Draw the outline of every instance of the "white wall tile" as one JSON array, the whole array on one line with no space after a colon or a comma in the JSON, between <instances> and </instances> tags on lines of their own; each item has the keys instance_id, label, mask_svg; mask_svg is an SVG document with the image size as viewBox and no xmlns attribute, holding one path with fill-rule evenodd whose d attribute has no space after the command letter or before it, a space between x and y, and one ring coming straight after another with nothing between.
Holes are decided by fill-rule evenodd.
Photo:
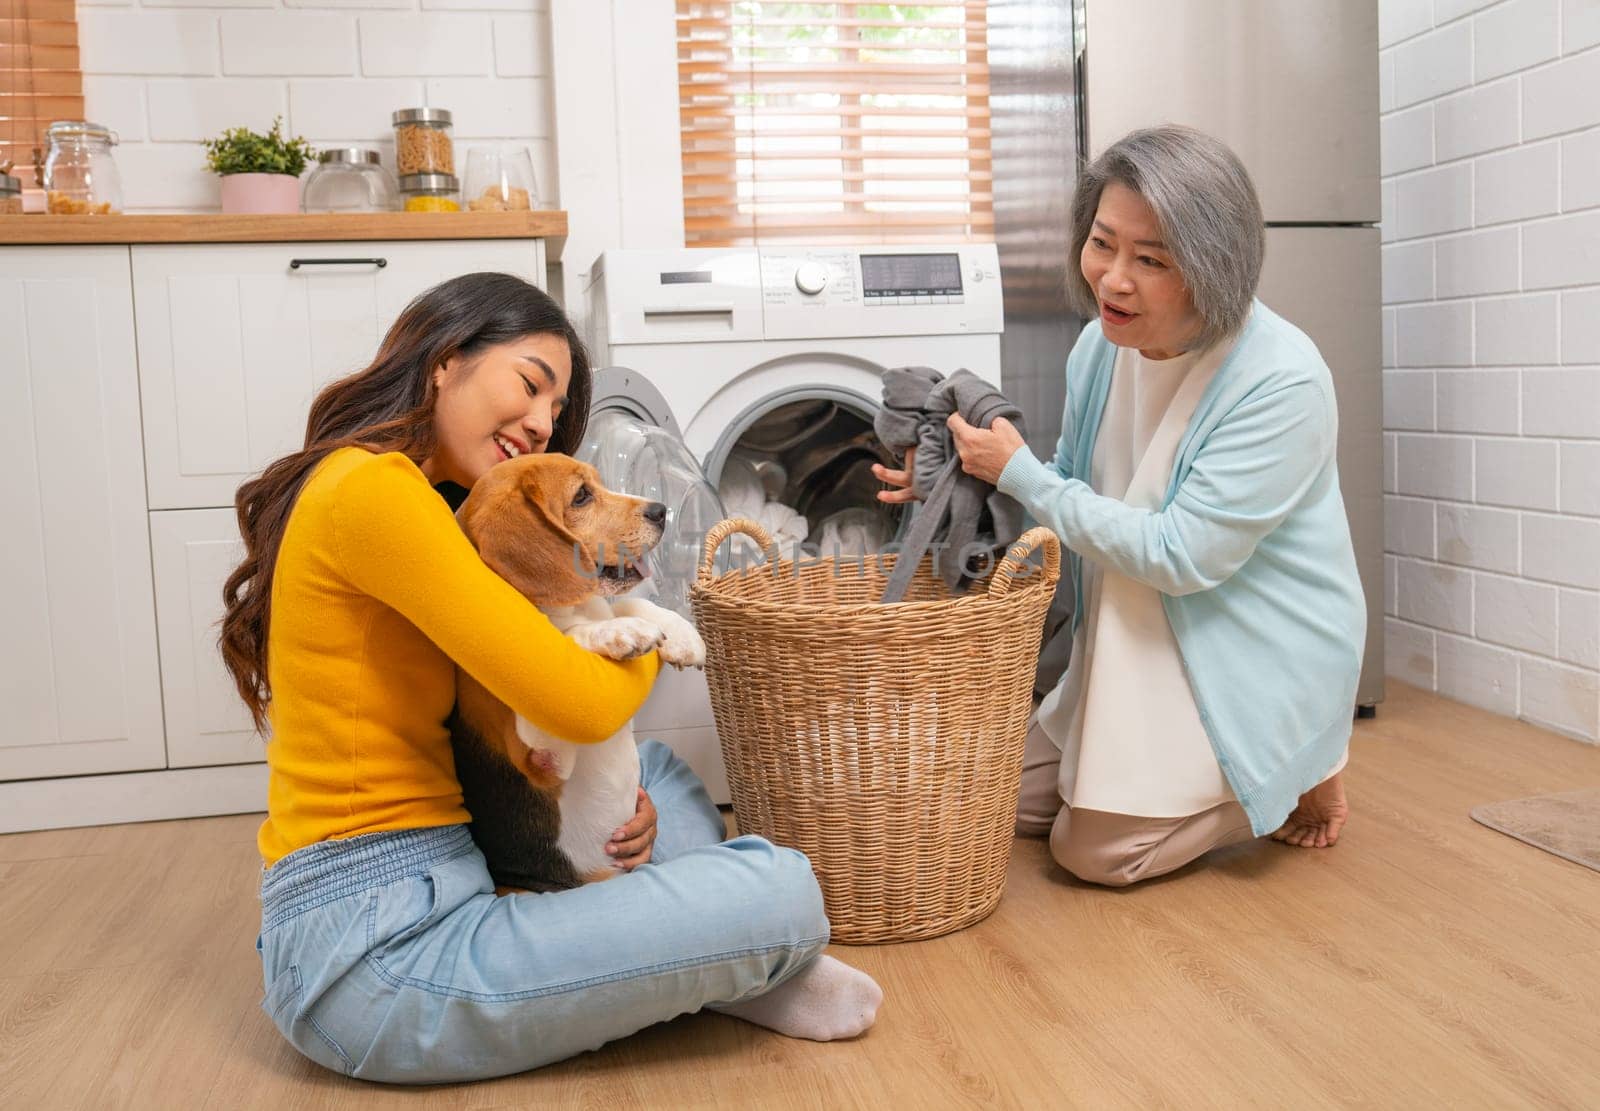
<instances>
[{"instance_id":1,"label":"white wall tile","mask_svg":"<svg viewBox=\"0 0 1600 1111\"><path fill-rule=\"evenodd\" d=\"M1446 303L1401 306L1396 309L1397 363L1404 367L1470 366L1472 359L1472 306L1470 302L1450 302Z\"/></svg>"},{"instance_id":2,"label":"white wall tile","mask_svg":"<svg viewBox=\"0 0 1600 1111\"><path fill-rule=\"evenodd\" d=\"M1382 248L1382 297L1386 306L1409 301L1433 300L1434 295L1434 241L1421 241L1387 245Z\"/></svg>"},{"instance_id":3,"label":"white wall tile","mask_svg":"<svg viewBox=\"0 0 1600 1111\"><path fill-rule=\"evenodd\" d=\"M1590 211L1529 224L1523 228L1523 285L1526 290L1600 283L1600 212Z\"/></svg>"},{"instance_id":4,"label":"white wall tile","mask_svg":"<svg viewBox=\"0 0 1600 1111\"><path fill-rule=\"evenodd\" d=\"M1569 369L1543 369L1527 371L1523 377L1523 434L1528 435L1588 439L1600 437L1600 422L1596 421L1595 414L1600 411L1600 367Z\"/></svg>"},{"instance_id":5,"label":"white wall tile","mask_svg":"<svg viewBox=\"0 0 1600 1111\"><path fill-rule=\"evenodd\" d=\"M180 211L214 211L220 208L219 178L206 168L204 148L198 144L161 143L129 145L117 148L116 157L123 182L125 206L129 208L171 212Z\"/></svg>"},{"instance_id":6,"label":"white wall tile","mask_svg":"<svg viewBox=\"0 0 1600 1111\"><path fill-rule=\"evenodd\" d=\"M1402 559L1400 563L1397 602L1398 614L1402 619L1442 630L1470 635L1472 630L1472 576L1470 572L1438 564Z\"/></svg>"},{"instance_id":7,"label":"white wall tile","mask_svg":"<svg viewBox=\"0 0 1600 1111\"><path fill-rule=\"evenodd\" d=\"M1557 650L1557 613L1558 591L1556 587L1493 574L1476 574L1474 578L1474 635L1480 639L1554 658Z\"/></svg>"},{"instance_id":8,"label":"white wall tile","mask_svg":"<svg viewBox=\"0 0 1600 1111\"><path fill-rule=\"evenodd\" d=\"M413 0L283 0L284 6L293 9L410 9L413 5Z\"/></svg>"},{"instance_id":9,"label":"white wall tile","mask_svg":"<svg viewBox=\"0 0 1600 1111\"><path fill-rule=\"evenodd\" d=\"M147 138L148 128L145 99L145 81L141 78L86 75L82 78L87 117L117 132L121 143L139 142Z\"/></svg>"},{"instance_id":10,"label":"white wall tile","mask_svg":"<svg viewBox=\"0 0 1600 1111\"><path fill-rule=\"evenodd\" d=\"M293 80L288 83L290 117L296 130L316 142L356 138L393 139L392 112L424 104L422 79L399 79L346 78L318 80Z\"/></svg>"},{"instance_id":11,"label":"white wall tile","mask_svg":"<svg viewBox=\"0 0 1600 1111\"><path fill-rule=\"evenodd\" d=\"M1559 0L1512 0L1488 10L1474 20L1474 79L1483 82L1556 58L1560 54Z\"/></svg>"},{"instance_id":12,"label":"white wall tile","mask_svg":"<svg viewBox=\"0 0 1600 1111\"><path fill-rule=\"evenodd\" d=\"M1381 120L1380 135L1380 151L1381 173L1385 176L1432 165L1434 160L1433 105L1426 103L1414 108L1388 115Z\"/></svg>"},{"instance_id":13,"label":"white wall tile","mask_svg":"<svg viewBox=\"0 0 1600 1111\"><path fill-rule=\"evenodd\" d=\"M1436 161L1444 162L1465 156L1514 145L1520 137L1520 101L1518 81L1511 78L1443 98L1434 103L1434 136Z\"/></svg>"},{"instance_id":14,"label":"white wall tile","mask_svg":"<svg viewBox=\"0 0 1600 1111\"><path fill-rule=\"evenodd\" d=\"M504 78L500 79L432 79L426 85L429 103L453 106L457 141L468 141L475 138L508 138L534 135L553 115L549 109L549 80L545 78Z\"/></svg>"},{"instance_id":15,"label":"white wall tile","mask_svg":"<svg viewBox=\"0 0 1600 1111\"><path fill-rule=\"evenodd\" d=\"M1396 105L1404 107L1472 85L1472 37L1470 24L1463 22L1430 32L1395 47L1396 85Z\"/></svg>"},{"instance_id":16,"label":"white wall tile","mask_svg":"<svg viewBox=\"0 0 1600 1111\"><path fill-rule=\"evenodd\" d=\"M1398 584L1398 560L1394 556L1386 554L1383 556L1384 598L1384 614L1391 617L1396 615Z\"/></svg>"},{"instance_id":17,"label":"white wall tile","mask_svg":"<svg viewBox=\"0 0 1600 1111\"><path fill-rule=\"evenodd\" d=\"M1600 364L1600 289L1563 292L1561 307L1561 361L1570 364Z\"/></svg>"},{"instance_id":18,"label":"white wall tile","mask_svg":"<svg viewBox=\"0 0 1600 1111\"><path fill-rule=\"evenodd\" d=\"M1481 504L1498 505L1524 509L1556 509L1558 504L1558 474L1559 446L1552 441L1494 438L1478 440L1476 447L1476 501Z\"/></svg>"},{"instance_id":19,"label":"white wall tile","mask_svg":"<svg viewBox=\"0 0 1600 1111\"><path fill-rule=\"evenodd\" d=\"M1584 442L1570 442L1562 444L1560 450L1560 508L1563 513L1600 517L1600 440Z\"/></svg>"},{"instance_id":20,"label":"white wall tile","mask_svg":"<svg viewBox=\"0 0 1600 1111\"><path fill-rule=\"evenodd\" d=\"M548 54L548 44L544 41L548 27L547 22L532 15L504 15L494 17L492 22L495 57L495 73L502 77L529 77L542 75L545 71L545 59Z\"/></svg>"},{"instance_id":21,"label":"white wall tile","mask_svg":"<svg viewBox=\"0 0 1600 1111\"><path fill-rule=\"evenodd\" d=\"M1553 365L1558 361L1558 295L1552 292L1532 295L1478 300L1475 310L1475 360L1478 365L1518 366ZM1517 430L1513 421L1512 426L1493 430L1511 432ZM1516 413L1514 399L1509 409Z\"/></svg>"},{"instance_id":22,"label":"white wall tile","mask_svg":"<svg viewBox=\"0 0 1600 1111\"><path fill-rule=\"evenodd\" d=\"M1521 375L1515 371L1493 371L1475 368L1459 371L1439 371L1436 376L1435 426L1438 431L1502 434L1517 434Z\"/></svg>"},{"instance_id":23,"label":"white wall tile","mask_svg":"<svg viewBox=\"0 0 1600 1111\"><path fill-rule=\"evenodd\" d=\"M1398 438L1397 434L1385 432L1383 439L1384 447L1383 469L1384 477L1383 493L1398 493Z\"/></svg>"},{"instance_id":24,"label":"white wall tile","mask_svg":"<svg viewBox=\"0 0 1600 1111\"><path fill-rule=\"evenodd\" d=\"M1563 52L1570 54L1591 46L1600 45L1600 4L1593 0L1563 0Z\"/></svg>"},{"instance_id":25,"label":"white wall tile","mask_svg":"<svg viewBox=\"0 0 1600 1111\"><path fill-rule=\"evenodd\" d=\"M1390 308L1383 308L1382 313L1381 337L1382 355L1382 367L1391 368L1397 365L1395 312Z\"/></svg>"},{"instance_id":26,"label":"white wall tile","mask_svg":"<svg viewBox=\"0 0 1600 1111\"><path fill-rule=\"evenodd\" d=\"M421 0L421 7L424 11L441 10L510 11L548 13L548 0ZM549 21L546 13L544 17L547 27Z\"/></svg>"},{"instance_id":27,"label":"white wall tile","mask_svg":"<svg viewBox=\"0 0 1600 1111\"><path fill-rule=\"evenodd\" d=\"M1529 72L1522 77L1524 139L1534 139L1600 124L1600 96L1595 95L1600 86L1600 52L1590 51L1564 60L1554 65Z\"/></svg>"},{"instance_id":28,"label":"white wall tile","mask_svg":"<svg viewBox=\"0 0 1600 1111\"><path fill-rule=\"evenodd\" d=\"M1432 0L1384 0L1377 5L1379 40L1380 47L1387 47L1404 39L1412 37L1430 29L1433 24Z\"/></svg>"},{"instance_id":29,"label":"white wall tile","mask_svg":"<svg viewBox=\"0 0 1600 1111\"><path fill-rule=\"evenodd\" d=\"M1435 279L1437 294L1440 298L1516 291L1520 283L1519 229L1509 226L1442 238L1436 241Z\"/></svg>"},{"instance_id":30,"label":"white wall tile","mask_svg":"<svg viewBox=\"0 0 1600 1111\"><path fill-rule=\"evenodd\" d=\"M1560 154L1557 143L1553 141L1480 157L1474 164L1474 205L1475 223L1479 226L1557 213L1559 209L1558 187L1561 177L1558 167Z\"/></svg>"},{"instance_id":31,"label":"white wall tile","mask_svg":"<svg viewBox=\"0 0 1600 1111\"><path fill-rule=\"evenodd\" d=\"M1434 556L1434 516L1436 503L1429 500L1388 495L1384 499L1385 522L1384 531L1386 551L1431 560Z\"/></svg>"},{"instance_id":32,"label":"white wall tile","mask_svg":"<svg viewBox=\"0 0 1600 1111\"><path fill-rule=\"evenodd\" d=\"M1441 562L1512 574L1517 573L1520 563L1520 517L1515 511L1452 503L1432 503L1436 505L1437 559Z\"/></svg>"},{"instance_id":33,"label":"white wall tile","mask_svg":"<svg viewBox=\"0 0 1600 1111\"><path fill-rule=\"evenodd\" d=\"M356 67L355 19L343 13L293 12L279 10L268 12L230 12L220 16L223 72L229 75L313 76L354 74Z\"/></svg>"},{"instance_id":34,"label":"white wall tile","mask_svg":"<svg viewBox=\"0 0 1600 1111\"><path fill-rule=\"evenodd\" d=\"M1566 662L1584 667L1600 669L1600 592L1561 589L1559 599L1559 657Z\"/></svg>"},{"instance_id":35,"label":"white wall tile","mask_svg":"<svg viewBox=\"0 0 1600 1111\"><path fill-rule=\"evenodd\" d=\"M1389 371L1383 374L1383 421L1385 429L1428 431L1434 430L1434 372Z\"/></svg>"},{"instance_id":36,"label":"white wall tile","mask_svg":"<svg viewBox=\"0 0 1600 1111\"><path fill-rule=\"evenodd\" d=\"M1472 500L1473 474L1473 443L1468 437L1415 434L1400 434L1397 438L1397 461L1398 481L1395 492L1413 496L1446 498L1459 501Z\"/></svg>"},{"instance_id":37,"label":"white wall tile","mask_svg":"<svg viewBox=\"0 0 1600 1111\"><path fill-rule=\"evenodd\" d=\"M1570 212L1585 208L1600 206L1600 128L1594 128L1563 140L1561 146L1561 203L1563 211ZM1596 9L1600 11L1600 2L1596 2Z\"/></svg>"},{"instance_id":38,"label":"white wall tile","mask_svg":"<svg viewBox=\"0 0 1600 1111\"><path fill-rule=\"evenodd\" d=\"M1392 52L1385 52L1379 55L1379 112L1384 113L1394 109L1394 61Z\"/></svg>"},{"instance_id":39,"label":"white wall tile","mask_svg":"<svg viewBox=\"0 0 1600 1111\"><path fill-rule=\"evenodd\" d=\"M1527 513L1522 516L1522 573L1524 577L1587 589L1600 589L1600 520Z\"/></svg>"},{"instance_id":40,"label":"white wall tile","mask_svg":"<svg viewBox=\"0 0 1600 1111\"><path fill-rule=\"evenodd\" d=\"M270 130L275 117L286 114L287 98L282 80L265 78L256 80L204 80L150 81L148 88L151 139L196 141L218 137L227 128L243 126L262 132Z\"/></svg>"},{"instance_id":41,"label":"white wall tile","mask_svg":"<svg viewBox=\"0 0 1600 1111\"><path fill-rule=\"evenodd\" d=\"M1386 619L1384 623L1385 635L1385 673L1426 690L1433 690L1435 679L1435 642L1437 634L1432 630L1393 619Z\"/></svg>"},{"instance_id":42,"label":"white wall tile","mask_svg":"<svg viewBox=\"0 0 1600 1111\"><path fill-rule=\"evenodd\" d=\"M1521 664L1521 716L1528 721L1591 741L1600 739L1600 677L1595 672L1532 659L1522 659Z\"/></svg>"},{"instance_id":43,"label":"white wall tile","mask_svg":"<svg viewBox=\"0 0 1600 1111\"><path fill-rule=\"evenodd\" d=\"M364 15L359 18L362 73L366 76L418 76L487 75L493 62L489 18L483 15L463 14L400 14ZM431 102L444 107L454 107L445 101ZM458 114L455 121L459 129L461 122Z\"/></svg>"},{"instance_id":44,"label":"white wall tile","mask_svg":"<svg viewBox=\"0 0 1600 1111\"><path fill-rule=\"evenodd\" d=\"M1472 166L1466 162L1416 173L1396 179L1395 219L1397 238L1406 239L1469 228L1472 223Z\"/></svg>"},{"instance_id":45,"label":"white wall tile","mask_svg":"<svg viewBox=\"0 0 1600 1111\"><path fill-rule=\"evenodd\" d=\"M1380 234L1382 242L1387 243L1399 237L1398 198L1398 183L1393 180L1383 180L1380 185Z\"/></svg>"},{"instance_id":46,"label":"white wall tile","mask_svg":"<svg viewBox=\"0 0 1600 1111\"><path fill-rule=\"evenodd\" d=\"M91 9L78 12L79 38L82 69L85 74L106 75L124 74L208 76L218 72L217 15L199 12L114 11Z\"/></svg>"},{"instance_id":47,"label":"white wall tile","mask_svg":"<svg viewBox=\"0 0 1600 1111\"><path fill-rule=\"evenodd\" d=\"M1464 16L1478 12L1500 1L1498 0L1434 0L1433 11L1435 25L1442 25ZM1386 6L1388 0L1380 0L1380 8Z\"/></svg>"},{"instance_id":48,"label":"white wall tile","mask_svg":"<svg viewBox=\"0 0 1600 1111\"><path fill-rule=\"evenodd\" d=\"M145 8L272 8L277 6L276 0L141 0L141 6Z\"/></svg>"},{"instance_id":49,"label":"white wall tile","mask_svg":"<svg viewBox=\"0 0 1600 1111\"><path fill-rule=\"evenodd\" d=\"M1441 633L1437 639L1437 690L1445 696L1507 716L1515 715L1517 704L1518 658L1510 652L1459 637Z\"/></svg>"}]
</instances>

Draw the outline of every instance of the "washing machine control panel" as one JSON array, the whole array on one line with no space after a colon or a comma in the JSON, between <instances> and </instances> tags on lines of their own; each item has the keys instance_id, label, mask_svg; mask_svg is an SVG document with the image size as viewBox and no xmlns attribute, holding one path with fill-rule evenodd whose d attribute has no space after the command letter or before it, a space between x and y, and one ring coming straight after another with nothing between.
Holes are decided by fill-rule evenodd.
<instances>
[{"instance_id":1,"label":"washing machine control panel","mask_svg":"<svg viewBox=\"0 0 1600 1111\"><path fill-rule=\"evenodd\" d=\"M1000 332L1002 328L998 259L993 245L962 244L945 246L821 247L759 247L761 298L767 339L802 338L824 334L835 336L909 335Z\"/></svg>"}]
</instances>

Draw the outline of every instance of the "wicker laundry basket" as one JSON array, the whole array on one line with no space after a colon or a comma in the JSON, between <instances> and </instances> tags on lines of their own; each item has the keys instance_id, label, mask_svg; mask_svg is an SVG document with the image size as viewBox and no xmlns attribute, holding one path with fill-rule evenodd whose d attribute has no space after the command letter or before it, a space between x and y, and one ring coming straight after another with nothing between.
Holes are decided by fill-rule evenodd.
<instances>
[{"instance_id":1,"label":"wicker laundry basket","mask_svg":"<svg viewBox=\"0 0 1600 1111\"><path fill-rule=\"evenodd\" d=\"M721 543L738 531L771 551L770 538L754 522L727 519L709 531L691 603L707 647L707 677L739 829L806 852L818 877L836 942L865 943L926 939L969 925L992 913L1002 894L1012 841L1021 765L1042 626L1060 570L1060 544L1049 529L1035 527L1016 542L989 578L954 598L924 560L903 603L877 604L895 558L783 560L714 575L713 558ZM1042 569L1026 562L1035 548L1042 548Z\"/></svg>"}]
</instances>

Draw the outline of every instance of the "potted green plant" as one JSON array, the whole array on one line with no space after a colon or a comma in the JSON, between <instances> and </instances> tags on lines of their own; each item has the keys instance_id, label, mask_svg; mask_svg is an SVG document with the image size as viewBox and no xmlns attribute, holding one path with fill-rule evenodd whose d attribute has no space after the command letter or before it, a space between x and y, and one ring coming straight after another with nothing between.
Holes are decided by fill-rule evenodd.
<instances>
[{"instance_id":1,"label":"potted green plant","mask_svg":"<svg viewBox=\"0 0 1600 1111\"><path fill-rule=\"evenodd\" d=\"M218 138L205 142L208 167L222 177L221 200L223 213L293 213L299 211L299 176L316 153L304 137L284 139L281 116L276 117L269 133L262 135L243 127L228 129Z\"/></svg>"}]
</instances>

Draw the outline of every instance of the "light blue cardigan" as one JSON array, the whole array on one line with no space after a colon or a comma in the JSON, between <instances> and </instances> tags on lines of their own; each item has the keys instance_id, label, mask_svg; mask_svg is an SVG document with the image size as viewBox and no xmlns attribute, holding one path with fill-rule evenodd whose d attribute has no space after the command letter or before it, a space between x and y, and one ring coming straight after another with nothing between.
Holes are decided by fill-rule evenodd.
<instances>
[{"instance_id":1,"label":"light blue cardigan","mask_svg":"<svg viewBox=\"0 0 1600 1111\"><path fill-rule=\"evenodd\" d=\"M1367 617L1336 469L1337 413L1330 372L1309 337L1257 301L1232 350L1201 397L1180 446L1160 511L1143 510L1097 494L1086 484L1117 348L1104 338L1098 320L1086 327L1069 355L1063 432L1053 462L1045 465L1023 447L1011 456L997 487L1019 500L1035 520L1052 528L1071 550L1070 575L1078 596L1073 629L1083 616L1081 556L1161 591L1197 706L1219 764L1258 836L1278 829L1303 792L1327 776L1349 741Z\"/></svg>"}]
</instances>

